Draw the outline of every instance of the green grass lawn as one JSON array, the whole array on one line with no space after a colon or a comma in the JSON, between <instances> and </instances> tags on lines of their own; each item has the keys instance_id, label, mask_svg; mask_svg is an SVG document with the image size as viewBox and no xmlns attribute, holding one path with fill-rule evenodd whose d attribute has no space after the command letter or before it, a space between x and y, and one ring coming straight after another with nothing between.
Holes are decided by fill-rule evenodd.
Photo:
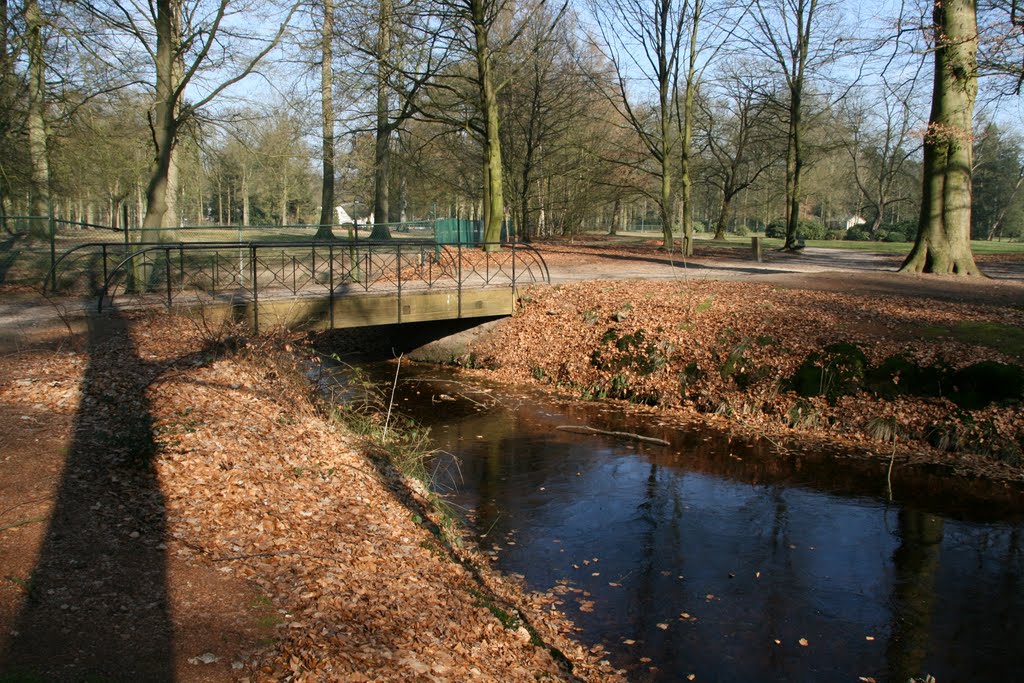
<instances>
[{"instance_id":1,"label":"green grass lawn","mask_svg":"<svg viewBox=\"0 0 1024 683\"><path fill-rule=\"evenodd\" d=\"M925 337L932 338L950 338L967 343L986 346L1020 358L1024 358L1024 330L1013 326L983 321L962 321L952 326L938 326L930 325L920 328L920 334Z\"/></svg>"}]
</instances>

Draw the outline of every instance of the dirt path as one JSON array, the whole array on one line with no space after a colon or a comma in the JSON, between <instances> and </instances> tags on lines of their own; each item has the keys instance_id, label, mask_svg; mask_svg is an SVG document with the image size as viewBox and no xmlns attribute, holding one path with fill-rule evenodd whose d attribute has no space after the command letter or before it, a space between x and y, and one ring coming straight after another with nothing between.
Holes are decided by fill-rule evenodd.
<instances>
[{"instance_id":1,"label":"dirt path","mask_svg":"<svg viewBox=\"0 0 1024 683\"><path fill-rule=\"evenodd\" d=\"M671 258L658 250L655 243L626 248L592 247L584 245L541 245L539 249L548 263L553 284L603 279L688 280L717 280L765 282L788 288L863 294L893 294L970 303L1005 305L1024 304L1024 259L1016 258L978 257L988 278L969 280L955 276L909 275L896 272L901 261L900 257L889 254L818 248L807 248L797 253L766 251L762 262L741 258L747 252L733 248L705 248L684 263L678 256Z\"/></svg>"},{"instance_id":2,"label":"dirt path","mask_svg":"<svg viewBox=\"0 0 1024 683\"><path fill-rule=\"evenodd\" d=\"M148 320L114 316L91 321L88 335L58 348L35 348L0 358L0 680L222 681L227 680L567 680L566 666L547 649L556 646L581 680L619 681L617 674L563 635L569 629L550 603L528 596L500 576L456 562L420 521L429 514L381 462L368 457L346 431L323 419L308 398L308 384L286 348L268 340L259 348L225 355L225 344L201 336L189 322L165 316Z\"/></svg>"}]
</instances>

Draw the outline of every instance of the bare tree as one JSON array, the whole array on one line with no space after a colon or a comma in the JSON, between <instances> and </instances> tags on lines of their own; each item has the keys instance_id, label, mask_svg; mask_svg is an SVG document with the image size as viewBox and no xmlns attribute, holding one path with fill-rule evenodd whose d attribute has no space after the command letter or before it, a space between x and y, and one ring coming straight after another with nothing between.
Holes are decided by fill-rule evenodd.
<instances>
[{"instance_id":1,"label":"bare tree","mask_svg":"<svg viewBox=\"0 0 1024 683\"><path fill-rule=\"evenodd\" d=\"M579 66L582 59L574 38L575 16L563 20L563 30L556 35L549 30L553 18L550 12L538 12L520 42L510 54L511 64L505 65L503 72L515 71L518 77L510 79L499 100L503 124L501 132L506 183L511 194L519 238L528 241L535 235L535 226L532 216L535 211L535 198L543 182L541 176L559 171L566 147L570 144L570 129L581 126L589 104L593 104L592 93Z\"/></svg>"},{"instance_id":2,"label":"bare tree","mask_svg":"<svg viewBox=\"0 0 1024 683\"><path fill-rule=\"evenodd\" d=\"M456 0L452 2L440 2L434 6L440 28L432 33L438 36L438 50L447 60L444 66L435 66L429 96L417 112L418 116L473 135L482 147L482 195L483 239L486 249L498 249L505 212L501 131L500 93L511 81L519 76L519 69L503 70L498 66L531 25L533 18L543 14L548 0L532 0L519 4L506 0ZM551 32L562 17L566 4L552 15L546 31Z\"/></svg>"},{"instance_id":3,"label":"bare tree","mask_svg":"<svg viewBox=\"0 0 1024 683\"><path fill-rule=\"evenodd\" d=\"M825 23L836 12L827 0L754 0L749 16L749 28L745 44L773 65L784 81L787 95L785 103L787 123L786 198L786 238L784 249L797 248L797 231L801 201L801 180L806 161L805 120L809 80L815 71L823 68L836 59L835 22L830 26Z\"/></svg>"},{"instance_id":4,"label":"bare tree","mask_svg":"<svg viewBox=\"0 0 1024 683\"><path fill-rule=\"evenodd\" d=\"M615 92L610 98L627 124L633 129L655 164L654 174L659 183L656 199L662 224L663 248L671 250L673 246L671 204L672 198L671 175L677 138L674 123L679 68L687 19L691 11L690 0L600 0L593 5L601 40L600 47L614 72ZM648 107L636 101L642 96L630 90L629 83L636 74L640 74L652 100Z\"/></svg>"},{"instance_id":5,"label":"bare tree","mask_svg":"<svg viewBox=\"0 0 1024 683\"><path fill-rule=\"evenodd\" d=\"M297 5L284 8L278 16L284 16L275 31L260 31L272 17L255 12L259 6L242 0L154 0L148 6L122 0L108 0L108 2L83 5L83 9L99 28L95 40L106 40L122 47L128 45L149 57L148 79L155 94L150 122L154 152L153 168L146 192L146 214L142 226L147 229L162 228L169 208L169 191L173 183L173 153L180 127L229 88L249 76L275 47L286 30ZM194 99L186 99L186 89L195 85ZM126 52L122 49L111 53L114 57ZM93 54L102 52L98 47Z\"/></svg>"},{"instance_id":6,"label":"bare tree","mask_svg":"<svg viewBox=\"0 0 1024 683\"><path fill-rule=\"evenodd\" d=\"M910 201L912 197L906 194L898 194L900 185L908 176L908 167L920 148L920 144L915 142L914 132L919 124L912 101L912 93L908 87L890 84L883 76L880 88L872 87L880 96L863 101L848 101L844 111L848 133L844 145L850 157L853 178L865 200L864 204L871 212L870 231L874 234L882 224L886 210L894 203Z\"/></svg>"},{"instance_id":7,"label":"bare tree","mask_svg":"<svg viewBox=\"0 0 1024 683\"><path fill-rule=\"evenodd\" d=\"M783 156L777 143L779 132L774 120L772 99L763 94L771 89L772 79L747 62L741 62L717 80L714 96L700 101L704 116L703 144L713 162L705 172L705 179L717 189L721 198L716 221L714 239L723 241L734 212L733 202L739 194L756 183L768 170L776 166Z\"/></svg>"}]
</instances>

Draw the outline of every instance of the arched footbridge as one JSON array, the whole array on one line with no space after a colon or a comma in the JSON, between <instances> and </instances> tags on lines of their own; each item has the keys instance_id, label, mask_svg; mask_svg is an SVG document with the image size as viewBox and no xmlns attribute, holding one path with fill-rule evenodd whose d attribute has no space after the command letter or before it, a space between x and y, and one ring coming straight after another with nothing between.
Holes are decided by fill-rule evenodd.
<instances>
[{"instance_id":1,"label":"arched footbridge","mask_svg":"<svg viewBox=\"0 0 1024 683\"><path fill-rule=\"evenodd\" d=\"M541 255L530 246L518 243L485 243L445 245L429 241L396 239L384 241L299 241L172 243L88 243L71 250L59 257L49 279L62 289L84 286L97 296L97 311L158 306L191 312L214 322L230 319L249 324L253 330L275 326L322 329L508 315L512 313L517 286L550 282L550 273Z\"/></svg>"}]
</instances>

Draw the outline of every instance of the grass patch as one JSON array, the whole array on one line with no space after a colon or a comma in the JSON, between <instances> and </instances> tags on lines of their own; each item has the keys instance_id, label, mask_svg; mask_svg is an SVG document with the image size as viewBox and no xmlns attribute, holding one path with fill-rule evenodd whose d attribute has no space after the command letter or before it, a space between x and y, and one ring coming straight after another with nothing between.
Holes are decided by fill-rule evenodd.
<instances>
[{"instance_id":1,"label":"grass patch","mask_svg":"<svg viewBox=\"0 0 1024 683\"><path fill-rule=\"evenodd\" d=\"M830 249L841 251L850 251L871 252L904 255L908 254L912 246L912 242L892 242L837 240L805 240L805 246ZM1013 242L1003 241L972 240L971 247L974 254L1017 254L1024 253L1024 241ZM752 233L747 236L728 235L724 241L715 241L708 237L698 236L695 242L698 248L702 246L733 247L740 249L750 249L750 237L763 235L759 233ZM777 238L764 238L763 246L767 249L777 249L783 246L784 240Z\"/></svg>"},{"instance_id":2,"label":"grass patch","mask_svg":"<svg viewBox=\"0 0 1024 683\"><path fill-rule=\"evenodd\" d=\"M1015 326L983 321L964 321L957 323L954 327L936 326L926 326L920 329L920 334L927 338L947 337L960 342L988 347L1002 352L1020 359L1024 359L1024 329Z\"/></svg>"}]
</instances>

